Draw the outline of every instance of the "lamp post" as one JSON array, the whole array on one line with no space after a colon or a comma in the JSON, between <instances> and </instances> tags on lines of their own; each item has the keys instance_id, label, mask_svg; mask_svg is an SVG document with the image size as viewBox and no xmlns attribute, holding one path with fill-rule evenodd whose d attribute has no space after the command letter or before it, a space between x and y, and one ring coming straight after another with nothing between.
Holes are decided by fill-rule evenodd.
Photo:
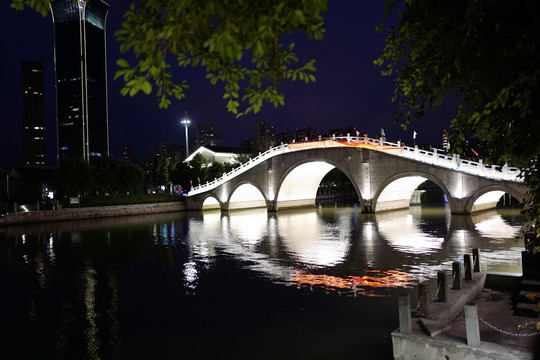
<instances>
[{"instance_id":1,"label":"lamp post","mask_svg":"<svg viewBox=\"0 0 540 360\"><path fill-rule=\"evenodd\" d=\"M186 160L189 155L188 144L188 127L190 124L190 120L187 115L187 111L186 110L184 118L181 120L181 124L185 127L185 133L186 151Z\"/></svg>"}]
</instances>

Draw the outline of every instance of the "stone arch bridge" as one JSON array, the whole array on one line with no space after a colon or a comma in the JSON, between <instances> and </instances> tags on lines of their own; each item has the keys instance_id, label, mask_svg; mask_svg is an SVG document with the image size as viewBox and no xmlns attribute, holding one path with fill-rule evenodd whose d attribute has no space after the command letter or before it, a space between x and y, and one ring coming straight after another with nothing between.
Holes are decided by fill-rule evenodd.
<instances>
[{"instance_id":1,"label":"stone arch bridge","mask_svg":"<svg viewBox=\"0 0 540 360\"><path fill-rule=\"evenodd\" d=\"M446 195L452 214L467 214L495 207L499 199L506 193L522 202L526 189L519 177L519 169L506 166L498 167L484 165L482 161L476 162L461 159L457 156L450 157L435 150L431 152L384 141L365 137L335 137L330 139L279 145L271 149L211 182L192 188L188 195L186 205L189 210L219 208L223 211L260 207L266 207L268 211L299 207L313 207L320 182L330 170L337 168L349 178L358 195L361 211L368 213L407 208L414 190L425 181L429 180L436 184Z\"/></svg>"}]
</instances>

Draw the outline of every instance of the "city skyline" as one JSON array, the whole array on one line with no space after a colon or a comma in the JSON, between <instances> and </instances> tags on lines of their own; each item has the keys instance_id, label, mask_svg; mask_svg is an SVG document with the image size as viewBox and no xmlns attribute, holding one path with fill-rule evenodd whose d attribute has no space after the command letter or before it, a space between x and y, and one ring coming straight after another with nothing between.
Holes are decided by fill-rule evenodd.
<instances>
[{"instance_id":1,"label":"city skyline","mask_svg":"<svg viewBox=\"0 0 540 360\"><path fill-rule=\"evenodd\" d=\"M107 94L107 73L106 68L107 62L105 33L108 5L101 0L96 0L86 4L76 4L69 0L57 0L52 5L52 16L54 23L55 66L58 158L69 157L75 157L89 160L94 157L109 156L108 101Z\"/></svg>"},{"instance_id":2,"label":"city skyline","mask_svg":"<svg viewBox=\"0 0 540 360\"><path fill-rule=\"evenodd\" d=\"M284 82L281 88L285 95L285 105L276 109L265 103L261 113L237 118L226 110L221 86L211 86L200 69L186 69L184 74L190 86L185 99L181 101L175 100L167 110L158 109L157 99L152 95L137 95L131 98L120 95L121 81L113 80L116 69L116 60L122 56L118 50L119 44L114 37L114 32L119 28L122 16L132 1L122 0L110 4L106 30L107 40L110 143L112 156L119 159L124 145L134 145L137 158L149 155L153 144L168 141L185 144L183 128L179 122L187 111L191 121L189 136L193 137L196 124L213 123L218 133L222 135L224 146L236 146L242 141L255 135L255 123L266 119L276 126L277 133L296 128L311 127L324 134L330 129L353 125L370 136L377 136L384 127L387 139L412 142L412 133L416 130L418 143L440 144L443 129L448 128L451 115L449 111L429 115L424 119L413 123L406 132L392 121L392 112L397 107L390 102L393 92L392 79L381 77L379 68L372 64L384 45L385 33L378 33L375 29L382 16L384 4L361 1L353 4L330 1L328 11L324 14L326 33L323 42L296 40L296 49L302 60L316 59L316 82L309 84ZM0 96L4 110L0 125L0 164L16 165L22 162L22 119L19 95L20 81L16 69L21 60L39 61L44 63L46 128L55 129L53 45L53 23L50 15L46 18L28 9L22 12L11 9L8 1L0 11L0 22L6 36L3 44L5 56L0 66L5 83ZM56 141L47 131L47 164L51 163L50 151Z\"/></svg>"}]
</instances>

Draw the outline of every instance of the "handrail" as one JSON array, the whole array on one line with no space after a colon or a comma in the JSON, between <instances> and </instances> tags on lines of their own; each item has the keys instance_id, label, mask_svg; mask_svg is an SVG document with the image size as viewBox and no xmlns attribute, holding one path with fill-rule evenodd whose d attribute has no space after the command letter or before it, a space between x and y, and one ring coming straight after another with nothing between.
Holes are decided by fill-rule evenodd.
<instances>
[{"instance_id":1,"label":"handrail","mask_svg":"<svg viewBox=\"0 0 540 360\"><path fill-rule=\"evenodd\" d=\"M401 145L401 143L388 142L382 139L378 139L363 137L342 136L340 137L332 136L332 137L298 143L295 144L305 144L314 143L331 140L338 140L341 142L334 145L338 147L357 146L361 144L369 145L371 150L388 152L388 148L392 148L400 150L397 154L394 150L390 154L432 165L486 178L508 181L521 182L520 177L520 168L510 167L505 163L503 166L485 165L481 159L477 162L466 159L461 159L459 155L450 156L445 154L440 153L438 149L432 151ZM193 187L189 192L188 196L195 195L210 190L223 184L232 178L245 172L275 156L287 153L312 149L316 147L294 147L288 146L296 143L284 144L271 148L219 177L210 182Z\"/></svg>"}]
</instances>

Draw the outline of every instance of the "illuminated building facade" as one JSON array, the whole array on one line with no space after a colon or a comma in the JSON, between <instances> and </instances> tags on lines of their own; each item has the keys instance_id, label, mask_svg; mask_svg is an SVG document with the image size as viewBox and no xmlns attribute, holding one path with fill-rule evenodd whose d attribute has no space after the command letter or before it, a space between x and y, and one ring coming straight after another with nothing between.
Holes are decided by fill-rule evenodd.
<instances>
[{"instance_id":1,"label":"illuminated building facade","mask_svg":"<svg viewBox=\"0 0 540 360\"><path fill-rule=\"evenodd\" d=\"M44 103L43 70L42 62L22 61L21 66L22 102L23 128L24 144L24 165L45 165L45 126Z\"/></svg>"},{"instance_id":2,"label":"illuminated building facade","mask_svg":"<svg viewBox=\"0 0 540 360\"><path fill-rule=\"evenodd\" d=\"M105 26L109 6L101 0L83 1L74 2L70 0L58 0L51 3L55 37L56 102L57 112L57 125L58 157L76 157L89 160L93 157L107 156L109 152L108 109L106 59L106 37Z\"/></svg>"},{"instance_id":3,"label":"illuminated building facade","mask_svg":"<svg viewBox=\"0 0 540 360\"><path fill-rule=\"evenodd\" d=\"M168 158L173 164L180 163L182 160L183 155L182 146L178 145L173 142L161 142L152 146L152 153L153 157L159 157Z\"/></svg>"},{"instance_id":4,"label":"illuminated building facade","mask_svg":"<svg viewBox=\"0 0 540 360\"><path fill-rule=\"evenodd\" d=\"M222 140L221 136L217 133L214 124L198 124L195 129L195 148L198 148L202 146L222 146Z\"/></svg>"},{"instance_id":5,"label":"illuminated building facade","mask_svg":"<svg viewBox=\"0 0 540 360\"><path fill-rule=\"evenodd\" d=\"M276 141L277 141L275 125L269 123L267 119L265 119L256 123L256 142L258 146L260 152L263 152L276 145Z\"/></svg>"},{"instance_id":6,"label":"illuminated building facade","mask_svg":"<svg viewBox=\"0 0 540 360\"><path fill-rule=\"evenodd\" d=\"M293 129L285 131L277 135L277 144L283 143L284 144L301 141L312 140L316 139L317 135L315 128L307 126L299 129Z\"/></svg>"}]
</instances>

